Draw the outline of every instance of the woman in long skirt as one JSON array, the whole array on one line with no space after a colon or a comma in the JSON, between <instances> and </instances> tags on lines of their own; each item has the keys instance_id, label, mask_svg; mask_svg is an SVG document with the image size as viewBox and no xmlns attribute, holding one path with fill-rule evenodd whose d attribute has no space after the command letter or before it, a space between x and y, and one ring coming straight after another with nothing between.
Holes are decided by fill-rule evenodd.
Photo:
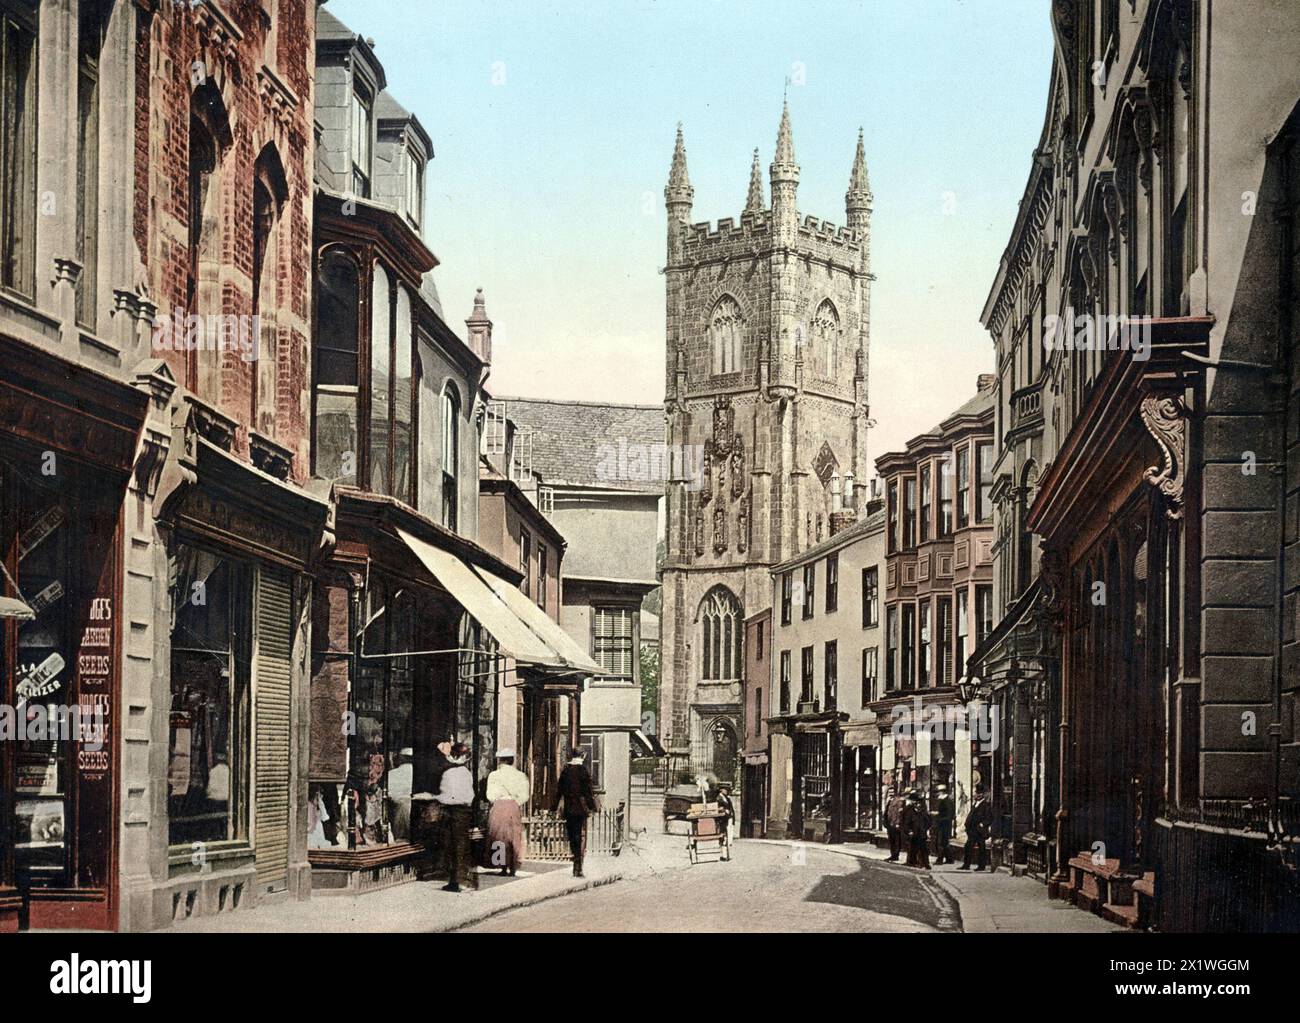
<instances>
[{"instance_id":1,"label":"woman in long skirt","mask_svg":"<svg viewBox=\"0 0 1300 1023\"><path fill-rule=\"evenodd\" d=\"M519 865L525 856L525 846L522 815L530 794L530 785L526 775L514 767L514 750L503 749L498 752L498 766L487 778L486 795L491 805L487 825L488 841L486 853L489 866L500 868L502 876L514 876Z\"/></svg>"}]
</instances>

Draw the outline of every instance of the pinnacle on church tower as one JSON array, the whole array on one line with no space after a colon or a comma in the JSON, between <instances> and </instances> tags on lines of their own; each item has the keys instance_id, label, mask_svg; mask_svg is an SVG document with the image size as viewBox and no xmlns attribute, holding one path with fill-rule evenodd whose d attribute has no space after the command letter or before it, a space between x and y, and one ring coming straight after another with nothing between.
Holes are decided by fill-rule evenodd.
<instances>
[{"instance_id":1,"label":"pinnacle on church tower","mask_svg":"<svg viewBox=\"0 0 1300 1023\"><path fill-rule=\"evenodd\" d=\"M852 229L866 229L870 213L872 199L865 157L863 132L860 128L848 191L845 197L847 220L847 226Z\"/></svg>"},{"instance_id":2,"label":"pinnacle on church tower","mask_svg":"<svg viewBox=\"0 0 1300 1023\"><path fill-rule=\"evenodd\" d=\"M668 183L665 189L665 200L668 207L683 206L689 211L694 191L689 181L682 126L680 121L677 127L676 139Z\"/></svg>"},{"instance_id":3,"label":"pinnacle on church tower","mask_svg":"<svg viewBox=\"0 0 1300 1023\"><path fill-rule=\"evenodd\" d=\"M762 212L765 207L759 155L759 150L755 148L753 156L747 199L744 209L744 213L755 213Z\"/></svg>"},{"instance_id":4,"label":"pinnacle on church tower","mask_svg":"<svg viewBox=\"0 0 1300 1023\"><path fill-rule=\"evenodd\" d=\"M773 169L774 175L776 167L794 167L797 176L797 167L792 138L792 133L787 99L783 104L783 109L779 127Z\"/></svg>"},{"instance_id":5,"label":"pinnacle on church tower","mask_svg":"<svg viewBox=\"0 0 1300 1023\"><path fill-rule=\"evenodd\" d=\"M774 160L770 168L772 215L775 234L784 244L792 243L797 233L796 193L799 179L799 168L795 160L789 111L788 100L783 103L783 109L779 127Z\"/></svg>"}]
</instances>

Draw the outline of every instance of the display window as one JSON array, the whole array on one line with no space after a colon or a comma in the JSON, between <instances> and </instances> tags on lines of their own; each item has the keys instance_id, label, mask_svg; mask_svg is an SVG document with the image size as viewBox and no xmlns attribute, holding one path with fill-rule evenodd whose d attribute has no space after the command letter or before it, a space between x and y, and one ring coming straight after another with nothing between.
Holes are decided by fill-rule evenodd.
<instances>
[{"instance_id":1,"label":"display window","mask_svg":"<svg viewBox=\"0 0 1300 1023\"><path fill-rule=\"evenodd\" d=\"M251 674L254 567L248 562L184 542L178 545L171 561L173 603L172 626L170 734L168 776L169 844L175 846L248 840Z\"/></svg>"},{"instance_id":2,"label":"display window","mask_svg":"<svg viewBox=\"0 0 1300 1023\"><path fill-rule=\"evenodd\" d=\"M413 695L414 690L413 659L402 654L410 650L415 627L415 602L410 589L373 573L365 594L364 628L352 694L354 725L349 758L349 772L343 795L348 818L348 839L350 849L386 845L409 841L414 745Z\"/></svg>"},{"instance_id":3,"label":"display window","mask_svg":"<svg viewBox=\"0 0 1300 1023\"><path fill-rule=\"evenodd\" d=\"M43 457L0 459L0 556L4 562L3 594L30 609L32 618L0 617L0 690L12 735L5 735L0 757L0 866L5 879L27 889L101 887L107 883L111 830L110 737L115 651L116 514L89 498L77 472L47 451Z\"/></svg>"}]
</instances>

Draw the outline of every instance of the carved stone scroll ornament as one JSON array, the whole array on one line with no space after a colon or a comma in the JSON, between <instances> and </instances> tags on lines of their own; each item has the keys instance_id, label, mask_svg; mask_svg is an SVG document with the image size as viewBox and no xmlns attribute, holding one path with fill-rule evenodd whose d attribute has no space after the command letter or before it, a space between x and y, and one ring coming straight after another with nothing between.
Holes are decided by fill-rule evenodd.
<instances>
[{"instance_id":1,"label":"carved stone scroll ornament","mask_svg":"<svg viewBox=\"0 0 1300 1023\"><path fill-rule=\"evenodd\" d=\"M1143 398L1140 412L1145 425L1160 447L1162 460L1160 465L1148 467L1143 478L1157 488L1167 501L1167 516L1172 519L1181 519L1183 514L1183 495L1185 471L1186 410L1179 398L1151 395Z\"/></svg>"}]
</instances>

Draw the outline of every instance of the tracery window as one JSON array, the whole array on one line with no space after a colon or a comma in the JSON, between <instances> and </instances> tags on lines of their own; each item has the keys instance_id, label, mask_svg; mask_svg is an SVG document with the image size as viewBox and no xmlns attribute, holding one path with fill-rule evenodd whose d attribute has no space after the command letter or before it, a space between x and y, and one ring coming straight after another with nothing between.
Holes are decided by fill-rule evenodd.
<instances>
[{"instance_id":1,"label":"tracery window","mask_svg":"<svg viewBox=\"0 0 1300 1023\"><path fill-rule=\"evenodd\" d=\"M823 378L832 379L836 376L838 370L840 319L834 306L828 298L820 304L811 323L811 330L814 352L814 371Z\"/></svg>"},{"instance_id":2,"label":"tracery window","mask_svg":"<svg viewBox=\"0 0 1300 1023\"><path fill-rule=\"evenodd\" d=\"M744 320L741 311L735 299L728 295L721 298L716 304L710 320L709 330L712 349L712 370L713 376L739 372Z\"/></svg>"},{"instance_id":3,"label":"tracery window","mask_svg":"<svg viewBox=\"0 0 1300 1023\"><path fill-rule=\"evenodd\" d=\"M699 618L702 634L702 677L706 680L732 680L739 677L741 669L741 619L739 602L725 587L714 587L702 602Z\"/></svg>"}]
</instances>

